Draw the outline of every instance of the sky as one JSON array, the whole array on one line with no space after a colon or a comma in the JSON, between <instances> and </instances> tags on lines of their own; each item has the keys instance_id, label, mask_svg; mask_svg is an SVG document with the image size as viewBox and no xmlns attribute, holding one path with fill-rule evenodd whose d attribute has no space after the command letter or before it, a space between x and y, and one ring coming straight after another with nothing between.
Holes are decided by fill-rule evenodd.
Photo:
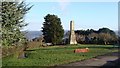
<instances>
[{"instance_id":1,"label":"sky","mask_svg":"<svg viewBox=\"0 0 120 68\"><path fill-rule=\"evenodd\" d=\"M29 2L30 5L34 5L28 13L25 18L25 22L29 23L27 24L29 25L25 27L24 30L34 31L38 31L42 30L44 19L44 17L48 14L52 14L56 15L61 19L62 25L64 29L65 30L69 30L70 28L70 21L73 20L74 20L75 30L83 30L90 29L99 30L97 29L105 27L108 28L112 30L118 30L118 3L116 2Z\"/></svg>"}]
</instances>

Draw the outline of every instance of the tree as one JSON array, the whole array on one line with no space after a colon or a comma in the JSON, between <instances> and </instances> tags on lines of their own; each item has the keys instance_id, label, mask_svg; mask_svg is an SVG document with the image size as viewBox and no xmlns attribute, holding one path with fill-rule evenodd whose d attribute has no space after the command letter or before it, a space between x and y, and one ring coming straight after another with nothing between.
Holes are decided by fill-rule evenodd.
<instances>
[{"instance_id":1,"label":"tree","mask_svg":"<svg viewBox=\"0 0 120 68\"><path fill-rule=\"evenodd\" d=\"M84 40L85 41L85 43L89 43L89 44L117 44L118 41L117 40L118 40L118 38L114 31L110 30L109 28L100 28L99 30L87 29L87 30L78 30L74 32L76 33L76 36L77 36L77 41L78 41L78 43L82 43L81 40ZM88 42L88 40L85 39L89 39L89 42ZM83 36L82 36L83 35ZM83 37L83 38L82 37Z\"/></svg>"},{"instance_id":2,"label":"tree","mask_svg":"<svg viewBox=\"0 0 120 68\"><path fill-rule=\"evenodd\" d=\"M24 49L25 51L27 47L25 46L27 45L26 42L27 41L24 35L21 31L22 28L28 25L27 24L27 23L24 22L24 18L26 13L32 8L32 6L28 7L28 5L26 5L24 1L20 2L8 2L4 0L2 3L1 10L2 10L0 14L1 14L2 21L1 22L2 27L1 25L2 30L1 28L2 38L2 45L5 46L15 46L16 49L15 49L14 53L17 53L17 58L24 58L25 56Z\"/></svg>"},{"instance_id":3,"label":"tree","mask_svg":"<svg viewBox=\"0 0 120 68\"><path fill-rule=\"evenodd\" d=\"M110 43L107 41L111 39L111 35L108 33L100 33L99 36L100 39L103 39L105 45Z\"/></svg>"},{"instance_id":4,"label":"tree","mask_svg":"<svg viewBox=\"0 0 120 68\"><path fill-rule=\"evenodd\" d=\"M102 40L103 38L104 44L117 44L117 40L118 40L116 33L108 28L100 28L98 31L99 35L99 39L100 39L100 36Z\"/></svg>"},{"instance_id":5,"label":"tree","mask_svg":"<svg viewBox=\"0 0 120 68\"><path fill-rule=\"evenodd\" d=\"M2 31L1 29L2 35L2 45L7 46L16 45L17 42L17 46L19 42L19 45L23 45L21 44L25 43L25 38L23 34L20 30L25 26L28 24L24 23L24 17L26 13L30 10L32 6L30 7L27 6L29 5L26 5L24 1L20 3L18 2L7 2L3 1L2 3L1 10L2 10L0 14L1 14L1 17L2 19L1 23L2 27L1 25Z\"/></svg>"},{"instance_id":6,"label":"tree","mask_svg":"<svg viewBox=\"0 0 120 68\"><path fill-rule=\"evenodd\" d=\"M44 17L45 21L43 24L42 30L43 29L42 31L44 36L44 38L46 43L52 43L53 45L58 44L61 42L64 35L64 30L61 24L61 22L60 18L59 18L55 15L51 15L49 14Z\"/></svg>"},{"instance_id":7,"label":"tree","mask_svg":"<svg viewBox=\"0 0 120 68\"><path fill-rule=\"evenodd\" d=\"M113 31L108 28L101 28L97 31L100 33L108 33L112 35L116 35L114 31Z\"/></svg>"},{"instance_id":8,"label":"tree","mask_svg":"<svg viewBox=\"0 0 120 68\"><path fill-rule=\"evenodd\" d=\"M99 36L98 35L97 33L92 32L92 33L87 36L90 38L90 43L97 44L98 40L97 40Z\"/></svg>"}]
</instances>

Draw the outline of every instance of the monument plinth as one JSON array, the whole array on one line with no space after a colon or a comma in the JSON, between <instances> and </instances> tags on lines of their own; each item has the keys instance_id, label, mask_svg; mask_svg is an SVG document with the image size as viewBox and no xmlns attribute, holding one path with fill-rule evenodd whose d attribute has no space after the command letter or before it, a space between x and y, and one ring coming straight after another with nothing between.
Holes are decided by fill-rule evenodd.
<instances>
[{"instance_id":1,"label":"monument plinth","mask_svg":"<svg viewBox=\"0 0 120 68\"><path fill-rule=\"evenodd\" d=\"M72 44L77 44L76 39L75 33L74 30L74 21L70 21L70 32L69 43Z\"/></svg>"}]
</instances>

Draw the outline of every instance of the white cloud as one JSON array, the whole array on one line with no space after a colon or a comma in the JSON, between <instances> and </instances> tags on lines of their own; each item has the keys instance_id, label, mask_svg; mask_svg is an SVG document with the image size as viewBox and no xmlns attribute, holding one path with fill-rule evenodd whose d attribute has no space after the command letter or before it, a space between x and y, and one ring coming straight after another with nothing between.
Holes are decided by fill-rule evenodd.
<instances>
[{"instance_id":1,"label":"white cloud","mask_svg":"<svg viewBox=\"0 0 120 68\"><path fill-rule=\"evenodd\" d=\"M65 11L68 5L70 4L69 0L59 0L60 9L63 11Z\"/></svg>"}]
</instances>

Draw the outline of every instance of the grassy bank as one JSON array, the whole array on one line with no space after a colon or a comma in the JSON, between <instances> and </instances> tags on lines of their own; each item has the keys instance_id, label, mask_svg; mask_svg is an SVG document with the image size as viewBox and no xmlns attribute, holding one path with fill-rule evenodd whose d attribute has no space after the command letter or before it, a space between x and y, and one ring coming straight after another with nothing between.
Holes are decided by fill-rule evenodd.
<instances>
[{"instance_id":1,"label":"grassy bank","mask_svg":"<svg viewBox=\"0 0 120 68\"><path fill-rule=\"evenodd\" d=\"M57 65L64 64L77 61L83 60L98 56L99 55L101 55L112 52L117 51L117 47L116 49L112 47L114 46L110 45L105 45L107 46L103 45L68 45L64 46L59 46L43 47L34 49L30 49L27 53L28 57L24 59L18 59L13 56L12 55L7 57L3 58L3 66L52 66ZM90 50L89 52L85 53L74 53L74 49L79 48L86 48L87 46Z\"/></svg>"}]
</instances>

